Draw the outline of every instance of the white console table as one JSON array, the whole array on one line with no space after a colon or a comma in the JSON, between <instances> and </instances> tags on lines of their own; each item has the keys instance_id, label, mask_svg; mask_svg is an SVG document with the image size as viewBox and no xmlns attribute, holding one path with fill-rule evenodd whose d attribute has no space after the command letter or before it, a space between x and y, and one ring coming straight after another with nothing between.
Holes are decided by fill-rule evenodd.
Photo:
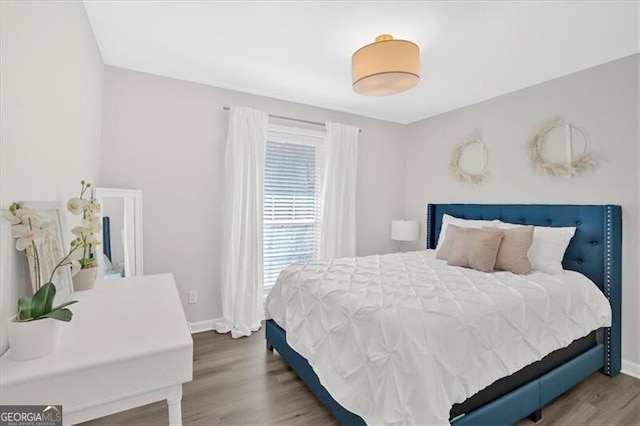
<instances>
[{"instance_id":1,"label":"white console table","mask_svg":"<svg viewBox=\"0 0 640 426\"><path fill-rule=\"evenodd\" d=\"M0 360L0 404L25 404L62 405L64 424L74 424L165 399L168 404L170 425L181 425L182 384L192 380L193 343L172 273L99 282L92 291L74 293L73 299L80 301L70 307L74 314L72 321L63 325L59 351L42 358L26 361L12 361L7 351Z\"/></svg>"}]
</instances>

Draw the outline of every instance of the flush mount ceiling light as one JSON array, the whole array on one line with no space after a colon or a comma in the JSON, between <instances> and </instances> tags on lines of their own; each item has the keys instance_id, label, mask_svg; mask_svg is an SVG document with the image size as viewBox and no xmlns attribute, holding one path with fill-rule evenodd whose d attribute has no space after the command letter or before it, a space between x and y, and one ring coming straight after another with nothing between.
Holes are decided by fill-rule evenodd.
<instances>
[{"instance_id":1,"label":"flush mount ceiling light","mask_svg":"<svg viewBox=\"0 0 640 426\"><path fill-rule=\"evenodd\" d=\"M353 90L358 94L370 96L383 96L395 94L406 91L417 85L420 78L420 61L419 48L415 43L404 40L394 40L391 35L385 34L377 36L374 43L365 46L356 51L352 57L352 76Z\"/></svg>"}]
</instances>

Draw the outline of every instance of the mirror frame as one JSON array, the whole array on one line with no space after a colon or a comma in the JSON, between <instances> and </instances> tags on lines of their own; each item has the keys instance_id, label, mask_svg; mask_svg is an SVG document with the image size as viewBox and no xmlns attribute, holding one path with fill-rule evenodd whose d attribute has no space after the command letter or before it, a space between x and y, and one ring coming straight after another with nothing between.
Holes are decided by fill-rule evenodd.
<instances>
[{"instance_id":1,"label":"mirror frame","mask_svg":"<svg viewBox=\"0 0 640 426\"><path fill-rule=\"evenodd\" d=\"M144 275L143 247L143 219L142 194L142 190L129 189L107 188L95 187L93 190L93 195L103 208L98 215L102 225L102 221L104 214L104 198L113 198L134 199L134 220L135 228L134 232L135 262L135 268L136 272L134 276L140 276ZM99 266L103 266L103 247L101 243L96 248L96 256L98 260ZM125 276L124 278L130 278Z\"/></svg>"}]
</instances>

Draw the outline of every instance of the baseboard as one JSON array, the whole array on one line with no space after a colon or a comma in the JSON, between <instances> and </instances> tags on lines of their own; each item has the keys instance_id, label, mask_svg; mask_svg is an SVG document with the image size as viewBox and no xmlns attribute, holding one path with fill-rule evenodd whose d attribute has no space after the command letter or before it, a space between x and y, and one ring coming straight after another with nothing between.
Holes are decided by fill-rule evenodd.
<instances>
[{"instance_id":1,"label":"baseboard","mask_svg":"<svg viewBox=\"0 0 640 426\"><path fill-rule=\"evenodd\" d=\"M622 367L621 372L624 374L640 379L640 364L631 362L631 361L626 360L622 360Z\"/></svg>"},{"instance_id":2,"label":"baseboard","mask_svg":"<svg viewBox=\"0 0 640 426\"><path fill-rule=\"evenodd\" d=\"M202 321L190 322L189 324L192 335L193 334L214 330L215 323L222 318L211 319Z\"/></svg>"}]
</instances>

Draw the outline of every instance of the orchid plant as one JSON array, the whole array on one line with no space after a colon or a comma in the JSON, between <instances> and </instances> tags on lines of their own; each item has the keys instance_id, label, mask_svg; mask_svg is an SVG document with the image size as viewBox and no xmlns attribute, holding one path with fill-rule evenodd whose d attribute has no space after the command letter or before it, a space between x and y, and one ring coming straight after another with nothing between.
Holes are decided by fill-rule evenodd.
<instances>
[{"instance_id":1,"label":"orchid plant","mask_svg":"<svg viewBox=\"0 0 640 426\"><path fill-rule=\"evenodd\" d=\"M24 322L48 318L69 322L74 314L66 307L77 301L69 301L55 307L53 305L57 287L52 282L59 268L66 265L72 265L72 272L76 272L80 269L94 267L96 264L93 247L101 243L94 235L101 230L100 221L96 214L101 210L100 204L92 197L85 198L86 193L90 190L91 184L81 180L81 189L79 197L71 198L67 204L67 208L73 215L82 215L82 223L71 230L75 237L71 242L69 251L52 270L48 279L44 285L36 241L48 237L54 230L54 224L49 222L43 223L37 216L33 210L27 207L21 202L15 202L6 210L2 211L4 217L11 225L11 236L17 240L15 246L18 251L24 251L27 258L32 258L34 266L35 293L30 297L23 297L18 300L18 309L15 321Z\"/></svg>"},{"instance_id":2,"label":"orchid plant","mask_svg":"<svg viewBox=\"0 0 640 426\"><path fill-rule=\"evenodd\" d=\"M4 217L11 225L11 236L17 239L15 246L18 251L24 251L26 256L33 259L35 272L34 277L36 290L33 296L20 298L18 302L18 310L16 316L16 322L25 322L47 318L55 319L67 322L71 320L73 313L65 307L77 302L70 301L58 306L53 306L56 290L55 286L52 282L58 269L63 266L70 264L73 254L82 248L81 240L77 238L71 242L71 249L59 262L53 269L46 283L42 284L43 279L40 264L36 241L47 237L52 234L54 227L53 223L49 222L44 223L38 218L33 210L27 207L21 202L14 202L8 209L2 211Z\"/></svg>"},{"instance_id":3,"label":"orchid plant","mask_svg":"<svg viewBox=\"0 0 640 426\"><path fill-rule=\"evenodd\" d=\"M83 180L81 183L81 189L79 197L70 198L66 205L69 212L75 215L82 215L81 224L73 228L71 232L76 236L76 240L72 241L71 245L71 249L79 245L82 249L75 252L76 253L71 259L71 263L74 270L90 268L97 266L94 247L101 243L94 234L102 230L100 219L97 215L101 210L101 206L92 195L85 199L88 190L90 193L91 184Z\"/></svg>"}]
</instances>

